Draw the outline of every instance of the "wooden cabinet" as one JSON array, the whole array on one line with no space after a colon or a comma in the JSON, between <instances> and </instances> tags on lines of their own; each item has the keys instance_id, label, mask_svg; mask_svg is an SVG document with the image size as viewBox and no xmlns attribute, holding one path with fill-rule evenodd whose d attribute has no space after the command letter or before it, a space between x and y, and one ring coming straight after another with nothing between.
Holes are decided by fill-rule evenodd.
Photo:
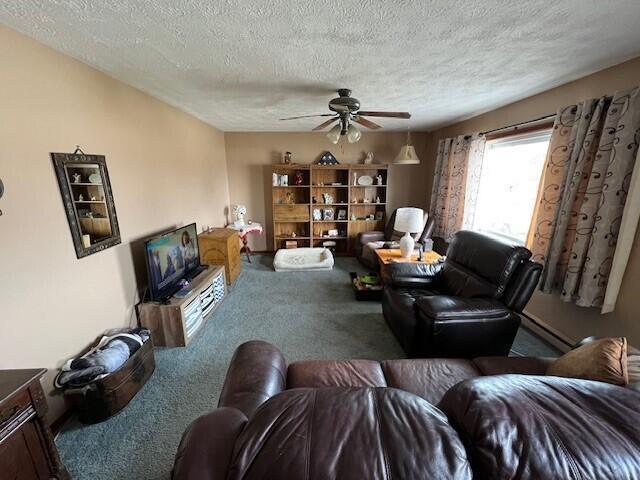
<instances>
[{"instance_id":1,"label":"wooden cabinet","mask_svg":"<svg viewBox=\"0 0 640 480\"><path fill-rule=\"evenodd\" d=\"M151 332L153 343L157 346L177 347L186 346L198 331L204 326L209 316L221 303L227 293L224 268L220 266L213 266L195 277L189 286L190 292L185 298L172 297L167 303L146 302L139 305L139 318L141 326L148 328Z\"/></svg>"},{"instance_id":2,"label":"wooden cabinet","mask_svg":"<svg viewBox=\"0 0 640 480\"><path fill-rule=\"evenodd\" d=\"M327 242L334 244L333 251L338 254L349 254L353 252L357 234L361 232L384 229L387 200L388 165L353 165L345 164L332 166L308 165L276 165L273 169L272 197L273 201L273 236L274 249L284 248L291 242L296 242L299 247L321 247Z\"/></svg>"},{"instance_id":3,"label":"wooden cabinet","mask_svg":"<svg viewBox=\"0 0 640 480\"><path fill-rule=\"evenodd\" d=\"M29 370L0 370L0 478L5 479L25 480L48 479L69 479L70 477L60 460L50 429L44 422L44 416L47 410L46 400L39 379L47 371L43 369L31 369Z\"/></svg>"},{"instance_id":4,"label":"wooden cabinet","mask_svg":"<svg viewBox=\"0 0 640 480\"><path fill-rule=\"evenodd\" d=\"M226 277L228 284L233 284L240 274L242 267L240 255L240 240L237 231L226 228L216 228L208 232L198 235L198 240L201 264L208 265L224 265Z\"/></svg>"}]
</instances>

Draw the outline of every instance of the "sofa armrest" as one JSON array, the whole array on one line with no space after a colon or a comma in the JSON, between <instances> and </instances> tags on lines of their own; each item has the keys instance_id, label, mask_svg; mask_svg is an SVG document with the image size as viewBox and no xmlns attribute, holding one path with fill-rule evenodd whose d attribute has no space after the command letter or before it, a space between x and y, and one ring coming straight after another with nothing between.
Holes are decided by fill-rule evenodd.
<instances>
[{"instance_id":1,"label":"sofa armrest","mask_svg":"<svg viewBox=\"0 0 640 480\"><path fill-rule=\"evenodd\" d=\"M385 241L384 232L380 231L369 231L367 232L362 232L358 233L357 238L357 243L362 246L363 246L371 242Z\"/></svg>"},{"instance_id":2,"label":"sofa armrest","mask_svg":"<svg viewBox=\"0 0 640 480\"><path fill-rule=\"evenodd\" d=\"M470 298L439 295L419 298L415 303L415 308L421 311L424 315L437 321L455 320L476 319L483 318L487 319L496 318L503 318L509 314L510 310L499 301L491 298Z\"/></svg>"},{"instance_id":3,"label":"sofa armrest","mask_svg":"<svg viewBox=\"0 0 640 480\"><path fill-rule=\"evenodd\" d=\"M237 409L231 408L220 408L198 418L192 422L183 435L176 455L171 479L176 480L225 480L227 476L235 442L247 423L247 417Z\"/></svg>"},{"instance_id":4,"label":"sofa armrest","mask_svg":"<svg viewBox=\"0 0 640 480\"><path fill-rule=\"evenodd\" d=\"M244 413L247 417L251 417L255 410L266 400L285 389L287 365L284 356L275 346L263 341L250 341L239 346L236 350L230 363L220 397L218 407L234 407Z\"/></svg>"},{"instance_id":5,"label":"sofa armrest","mask_svg":"<svg viewBox=\"0 0 640 480\"><path fill-rule=\"evenodd\" d=\"M387 265L384 270L385 277L384 280L385 284L395 288L411 288L424 289L435 288L438 281L438 275L444 263L429 264L415 263L395 263Z\"/></svg>"}]
</instances>

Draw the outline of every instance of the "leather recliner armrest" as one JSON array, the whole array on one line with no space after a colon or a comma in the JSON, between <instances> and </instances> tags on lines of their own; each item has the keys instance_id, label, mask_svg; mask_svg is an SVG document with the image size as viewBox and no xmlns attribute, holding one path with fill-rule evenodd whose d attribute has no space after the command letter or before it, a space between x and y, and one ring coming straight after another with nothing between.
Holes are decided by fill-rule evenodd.
<instances>
[{"instance_id":1,"label":"leather recliner armrest","mask_svg":"<svg viewBox=\"0 0 640 480\"><path fill-rule=\"evenodd\" d=\"M243 412L249 418L261 404L271 397L285 389L286 381L287 363L282 353L270 343L262 341L249 341L239 346L236 350L229 365L218 406L223 407L233 407Z\"/></svg>"},{"instance_id":2,"label":"leather recliner armrest","mask_svg":"<svg viewBox=\"0 0 640 480\"><path fill-rule=\"evenodd\" d=\"M247 422L247 417L239 410L232 408L220 408L198 418L192 422L183 435L175 459L171 479L176 480L222 480L226 479L236 439L244 428Z\"/></svg>"},{"instance_id":3,"label":"leather recliner armrest","mask_svg":"<svg viewBox=\"0 0 640 480\"><path fill-rule=\"evenodd\" d=\"M380 231L369 231L367 232L362 232L357 235L358 240L358 244L363 246L371 242L385 241L384 232Z\"/></svg>"},{"instance_id":4,"label":"leather recliner armrest","mask_svg":"<svg viewBox=\"0 0 640 480\"><path fill-rule=\"evenodd\" d=\"M510 314L510 310L505 307L504 304L497 300L488 298L469 298L439 295L419 298L415 303L415 308L419 310L428 317L437 321L454 320L474 319L483 318L487 319L494 318L502 318Z\"/></svg>"},{"instance_id":5,"label":"leather recliner armrest","mask_svg":"<svg viewBox=\"0 0 640 480\"><path fill-rule=\"evenodd\" d=\"M438 275L442 267L442 263L431 264L409 263L390 264L385 266L385 283L394 288L411 288L424 289L435 288L438 281Z\"/></svg>"}]
</instances>

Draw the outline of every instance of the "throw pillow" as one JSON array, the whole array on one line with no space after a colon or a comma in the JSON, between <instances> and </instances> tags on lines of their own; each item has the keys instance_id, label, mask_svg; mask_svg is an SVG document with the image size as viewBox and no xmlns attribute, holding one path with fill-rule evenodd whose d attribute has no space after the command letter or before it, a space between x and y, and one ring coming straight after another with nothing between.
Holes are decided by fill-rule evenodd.
<instances>
[{"instance_id":1,"label":"throw pillow","mask_svg":"<svg viewBox=\"0 0 640 480\"><path fill-rule=\"evenodd\" d=\"M567 353L551 364L547 371L547 375L594 380L619 385L628 385L627 358L627 342L625 337L618 338L604 338L583 345Z\"/></svg>"},{"instance_id":2,"label":"throw pillow","mask_svg":"<svg viewBox=\"0 0 640 480\"><path fill-rule=\"evenodd\" d=\"M627 357L628 365L628 373L629 387L634 389L640 391L640 354L632 354Z\"/></svg>"}]
</instances>

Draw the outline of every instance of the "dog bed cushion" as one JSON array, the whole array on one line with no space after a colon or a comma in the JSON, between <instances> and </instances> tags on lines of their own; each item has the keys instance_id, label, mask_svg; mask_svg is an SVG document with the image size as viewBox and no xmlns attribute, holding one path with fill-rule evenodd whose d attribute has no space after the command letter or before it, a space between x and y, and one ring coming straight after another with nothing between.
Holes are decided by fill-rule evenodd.
<instances>
[{"instance_id":1,"label":"dog bed cushion","mask_svg":"<svg viewBox=\"0 0 640 480\"><path fill-rule=\"evenodd\" d=\"M327 248L305 248L285 249L281 249L276 252L273 263L275 271L293 271L326 270L332 270L334 263L334 259L332 254Z\"/></svg>"}]
</instances>

